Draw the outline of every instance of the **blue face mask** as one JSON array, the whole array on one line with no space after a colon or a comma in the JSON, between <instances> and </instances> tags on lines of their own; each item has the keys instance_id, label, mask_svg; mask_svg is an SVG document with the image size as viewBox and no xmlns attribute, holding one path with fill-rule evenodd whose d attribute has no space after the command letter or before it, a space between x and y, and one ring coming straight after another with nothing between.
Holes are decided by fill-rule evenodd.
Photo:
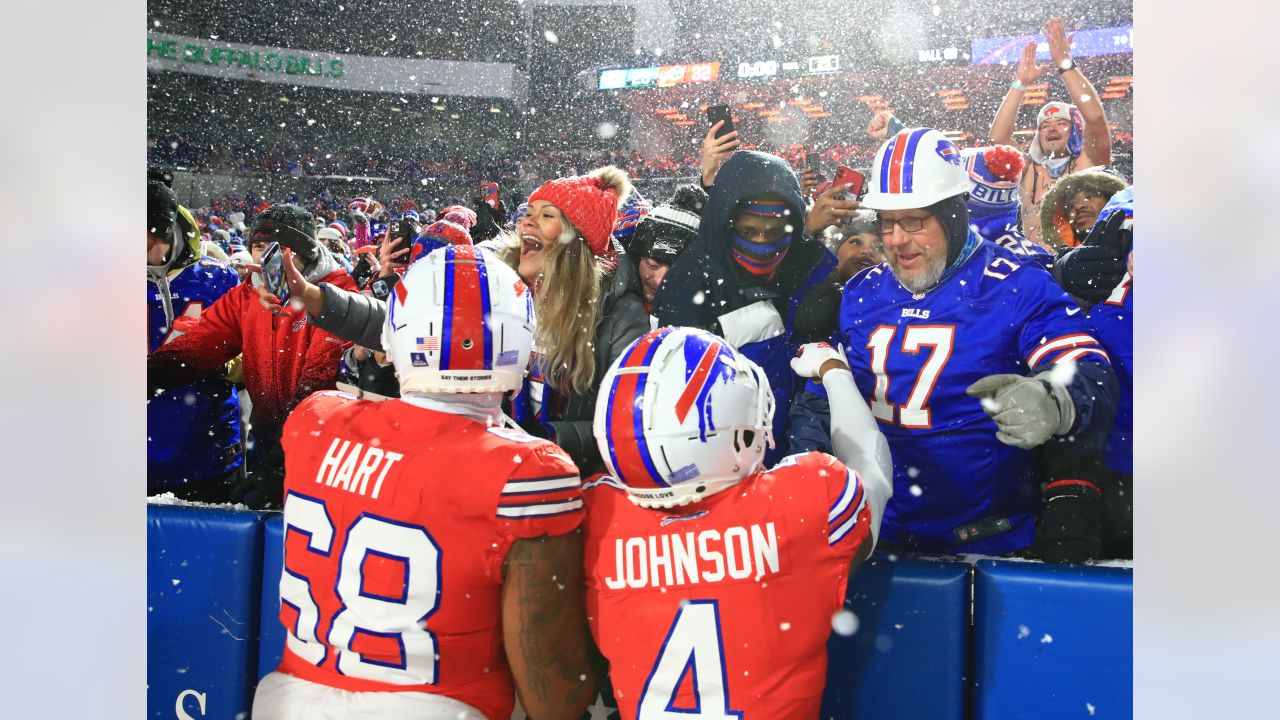
<instances>
[{"instance_id":1,"label":"blue face mask","mask_svg":"<svg viewBox=\"0 0 1280 720\"><path fill-rule=\"evenodd\" d=\"M785 257L792 241L793 233L788 233L778 240L771 243L759 243L750 241L735 233L731 237L733 258L738 265L751 275L766 280L770 280Z\"/></svg>"}]
</instances>

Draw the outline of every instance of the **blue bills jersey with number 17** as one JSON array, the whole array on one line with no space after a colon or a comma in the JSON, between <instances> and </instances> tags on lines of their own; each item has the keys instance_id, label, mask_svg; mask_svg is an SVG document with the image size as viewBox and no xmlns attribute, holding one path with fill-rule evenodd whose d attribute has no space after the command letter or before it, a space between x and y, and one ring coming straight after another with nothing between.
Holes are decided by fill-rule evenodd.
<instances>
[{"instance_id":1,"label":"blue bills jersey with number 17","mask_svg":"<svg viewBox=\"0 0 1280 720\"><path fill-rule=\"evenodd\" d=\"M1065 361L1108 364L1107 355L1092 333L1084 313L1051 278L1027 259L985 240L948 278L923 294L905 290L885 263L856 274L845 286L840 313L840 334L857 386L868 401L892 450L895 488L882 524L882 541L930 551L998 554L1018 550L1033 541L1040 496L1033 452L1003 444L996 437L996 425L965 389L984 376L1008 373L1024 376Z\"/></svg>"}]
</instances>

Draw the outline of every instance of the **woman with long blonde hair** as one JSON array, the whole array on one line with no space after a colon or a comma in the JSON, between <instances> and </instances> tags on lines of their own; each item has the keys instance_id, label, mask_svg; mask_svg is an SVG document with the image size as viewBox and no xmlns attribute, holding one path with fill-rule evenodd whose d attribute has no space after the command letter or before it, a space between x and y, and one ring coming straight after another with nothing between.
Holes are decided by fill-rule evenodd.
<instances>
[{"instance_id":1,"label":"woman with long blonde hair","mask_svg":"<svg viewBox=\"0 0 1280 720\"><path fill-rule=\"evenodd\" d=\"M632 341L647 332L651 324L638 289L638 277L634 266L611 235L618 207L633 189L624 170L609 165L585 175L549 180L529 197L528 212L519 222L514 237L508 237L502 253L534 294L536 325L533 362L525 387L513 403L513 417L530 433L553 440L573 458L584 475L604 467L591 430L597 386L610 365Z\"/></svg>"}]
</instances>

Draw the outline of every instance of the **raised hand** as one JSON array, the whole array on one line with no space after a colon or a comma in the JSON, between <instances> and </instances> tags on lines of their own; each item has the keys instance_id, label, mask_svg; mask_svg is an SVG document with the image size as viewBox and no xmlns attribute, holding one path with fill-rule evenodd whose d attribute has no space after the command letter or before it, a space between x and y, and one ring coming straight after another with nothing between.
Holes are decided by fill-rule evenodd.
<instances>
[{"instance_id":1,"label":"raised hand","mask_svg":"<svg viewBox=\"0 0 1280 720\"><path fill-rule=\"evenodd\" d=\"M1016 73L1016 80L1025 87L1036 82L1050 68L1050 64L1037 64L1036 59L1036 43L1033 39L1024 46L1022 54Z\"/></svg>"},{"instance_id":2,"label":"raised hand","mask_svg":"<svg viewBox=\"0 0 1280 720\"><path fill-rule=\"evenodd\" d=\"M701 155L702 185L711 186L722 162L741 144L736 130L717 139L714 134L720 129L724 121L720 121L711 126L703 140Z\"/></svg>"},{"instance_id":3,"label":"raised hand","mask_svg":"<svg viewBox=\"0 0 1280 720\"><path fill-rule=\"evenodd\" d=\"M842 193L847 193L851 188L850 184L845 183L840 185L833 185L817 197L813 206L807 214L805 220L805 232L812 237L816 236L828 227L838 224L845 224L853 217L861 206L858 201L849 199Z\"/></svg>"},{"instance_id":4,"label":"raised hand","mask_svg":"<svg viewBox=\"0 0 1280 720\"><path fill-rule=\"evenodd\" d=\"M1063 19L1054 16L1046 22L1044 33L1048 43L1053 63L1059 65L1071 59L1070 48L1072 37L1066 34Z\"/></svg>"},{"instance_id":5,"label":"raised hand","mask_svg":"<svg viewBox=\"0 0 1280 720\"><path fill-rule=\"evenodd\" d=\"M889 122L892 117L891 113L887 111L879 111L874 114L868 124L866 130L867 134L874 139L879 140L883 140L887 138Z\"/></svg>"}]
</instances>

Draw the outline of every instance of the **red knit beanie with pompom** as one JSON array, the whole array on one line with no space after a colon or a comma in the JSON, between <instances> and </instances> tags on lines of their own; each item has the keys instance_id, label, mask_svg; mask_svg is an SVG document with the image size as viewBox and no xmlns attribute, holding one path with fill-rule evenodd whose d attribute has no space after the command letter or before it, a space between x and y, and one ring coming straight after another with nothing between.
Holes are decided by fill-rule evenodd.
<instances>
[{"instance_id":1,"label":"red knit beanie with pompom","mask_svg":"<svg viewBox=\"0 0 1280 720\"><path fill-rule=\"evenodd\" d=\"M581 233L588 247L594 256L598 257L611 255L610 239L620 201L630 192L631 186L625 173L617 168L609 166L585 175L554 179L543 184L529 198L529 203L544 201L558 208Z\"/></svg>"}]
</instances>

